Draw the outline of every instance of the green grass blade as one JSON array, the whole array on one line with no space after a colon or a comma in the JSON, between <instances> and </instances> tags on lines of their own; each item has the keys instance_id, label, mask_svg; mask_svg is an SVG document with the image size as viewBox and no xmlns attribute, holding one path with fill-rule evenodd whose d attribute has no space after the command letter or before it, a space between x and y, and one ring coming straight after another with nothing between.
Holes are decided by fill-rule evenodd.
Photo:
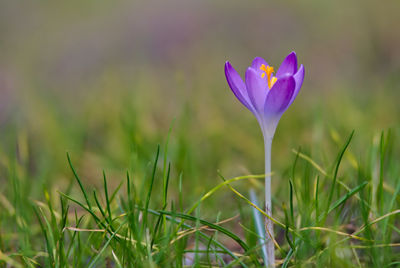
<instances>
[{"instance_id":1,"label":"green grass blade","mask_svg":"<svg viewBox=\"0 0 400 268\"><path fill-rule=\"evenodd\" d=\"M357 186L343 196L333 204L332 205L329 210L328 213L328 214L338 207L344 203L352 196L358 192L365 187L368 183L367 181L366 181L361 184Z\"/></svg>"},{"instance_id":2,"label":"green grass blade","mask_svg":"<svg viewBox=\"0 0 400 268\"><path fill-rule=\"evenodd\" d=\"M103 179L104 189L106 205L107 210L108 214L109 222L110 224L112 221L112 217L110 204L110 200L108 194L108 189L106 175L104 169L103 171Z\"/></svg>"},{"instance_id":3,"label":"green grass blade","mask_svg":"<svg viewBox=\"0 0 400 268\"><path fill-rule=\"evenodd\" d=\"M291 221L293 225L294 226L295 226L294 217L294 212L293 195L293 184L292 180L289 180L289 195L290 207L290 211Z\"/></svg>"},{"instance_id":4,"label":"green grass blade","mask_svg":"<svg viewBox=\"0 0 400 268\"><path fill-rule=\"evenodd\" d=\"M325 222L325 220L328 214L335 189L336 189L336 184L337 176L340 164L344 154L350 143L354 134L354 130L353 130L350 135L349 137L340 151L337 157L336 164L333 177L332 183L330 187L330 190L328 198L327 205L325 211L323 219L322 217L322 222Z\"/></svg>"},{"instance_id":5,"label":"green grass blade","mask_svg":"<svg viewBox=\"0 0 400 268\"><path fill-rule=\"evenodd\" d=\"M159 159L160 150L160 146L158 146L157 149L156 157L155 157L153 169L151 178L149 188L146 199L145 208L143 213L142 232L144 231L147 226L147 213L150 202L153 186L155 180L155 176L157 168L158 159Z\"/></svg>"},{"instance_id":6,"label":"green grass blade","mask_svg":"<svg viewBox=\"0 0 400 268\"><path fill-rule=\"evenodd\" d=\"M72 163L69 153L67 151L67 157L69 165L77 182L78 182L80 188L83 194L87 204L90 210L91 208L91 204L88 198L88 196L79 177Z\"/></svg>"}]
</instances>

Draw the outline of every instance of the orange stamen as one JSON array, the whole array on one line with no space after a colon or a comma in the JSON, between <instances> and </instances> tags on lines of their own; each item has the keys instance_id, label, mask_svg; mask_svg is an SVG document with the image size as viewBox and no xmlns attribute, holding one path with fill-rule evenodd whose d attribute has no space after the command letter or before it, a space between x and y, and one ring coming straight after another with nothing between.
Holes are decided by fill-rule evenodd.
<instances>
[{"instance_id":1,"label":"orange stamen","mask_svg":"<svg viewBox=\"0 0 400 268\"><path fill-rule=\"evenodd\" d=\"M271 89L273 85L274 85L277 80L277 78L273 76L272 75L273 71L274 73L274 68L271 66L267 66L269 65L262 64L260 68L260 70L264 71L261 76L263 79L267 74L267 78L268 88Z\"/></svg>"}]
</instances>

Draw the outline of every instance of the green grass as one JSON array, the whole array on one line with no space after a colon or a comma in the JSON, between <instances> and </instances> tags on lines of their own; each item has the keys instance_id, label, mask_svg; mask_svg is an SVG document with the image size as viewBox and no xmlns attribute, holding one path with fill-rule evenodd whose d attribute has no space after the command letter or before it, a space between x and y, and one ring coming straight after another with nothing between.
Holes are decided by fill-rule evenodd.
<instances>
[{"instance_id":1,"label":"green grass","mask_svg":"<svg viewBox=\"0 0 400 268\"><path fill-rule=\"evenodd\" d=\"M262 160L260 148L253 153L253 144L262 147L257 125L251 117L235 126L231 116L220 126L212 126L225 111L216 109L216 119L200 128L190 129L194 124L187 113L182 113L162 135L148 136L147 126L134 111L135 106L121 102L123 109L117 112L104 111L95 117L91 125L73 115L57 114L57 108L49 108L53 116L63 120L45 120L37 131L11 124L2 130L1 156L0 217L0 262L1 266L28 267L181 267L187 265L200 267L231 266L253 267L262 265L262 252L254 222L254 207L263 214L262 209L250 202L249 189L263 193L263 175L246 175L246 169L233 167L241 161L251 170L261 171ZM400 258L400 189L399 146L396 128L379 132L369 138L360 130L347 130L345 117L342 125L334 127L335 121L329 127L317 119L309 124L314 130L296 124L306 118L313 118L311 107L310 111L300 115L290 111L283 118L275 140L273 166L273 212L275 224L277 260L282 267L304 266L339 267L396 267ZM241 145L240 138L244 124L250 124L253 129ZM308 141L286 132L289 128L291 133L308 132L313 138ZM340 113L351 113L358 108L357 104L344 106ZM52 133L45 139L37 133ZM102 123L106 124L101 133L98 128ZM297 108L305 103L300 100ZM336 129L344 129L341 135ZM71 148L65 156L66 147Z\"/></svg>"}]
</instances>

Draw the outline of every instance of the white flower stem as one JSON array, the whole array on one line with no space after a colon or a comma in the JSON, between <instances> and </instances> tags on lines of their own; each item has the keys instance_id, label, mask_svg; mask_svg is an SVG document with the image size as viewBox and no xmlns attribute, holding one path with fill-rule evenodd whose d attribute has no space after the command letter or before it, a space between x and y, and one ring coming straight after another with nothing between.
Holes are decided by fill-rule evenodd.
<instances>
[{"instance_id":1,"label":"white flower stem","mask_svg":"<svg viewBox=\"0 0 400 268\"><path fill-rule=\"evenodd\" d=\"M271 188L271 157L272 137L268 137L267 135L264 135L265 155L265 175L266 173L265 180L265 210L267 214L272 217L272 211ZM266 265L268 267L274 267L275 262L274 245L274 240L273 223L267 216L265 219L265 227L266 231L265 234L267 253L268 258Z\"/></svg>"}]
</instances>

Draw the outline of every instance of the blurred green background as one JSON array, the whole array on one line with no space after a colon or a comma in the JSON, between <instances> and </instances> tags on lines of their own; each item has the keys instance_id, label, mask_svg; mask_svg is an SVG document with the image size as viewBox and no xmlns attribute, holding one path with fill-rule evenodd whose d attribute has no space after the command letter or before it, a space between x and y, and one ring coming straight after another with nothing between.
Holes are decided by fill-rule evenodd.
<instances>
[{"instance_id":1,"label":"blurred green background","mask_svg":"<svg viewBox=\"0 0 400 268\"><path fill-rule=\"evenodd\" d=\"M106 171L114 188L124 178L126 170L130 170L139 182L148 173L158 144L165 145L168 129L172 126L168 157L172 164L171 191L176 191L177 177L182 174L188 200L193 200L218 181L217 170L228 177L246 174L263 173L263 147L261 133L254 117L235 98L226 84L223 68L226 59L242 74L255 56L262 56L276 68L290 51L295 50L307 73L301 94L280 121L273 147L273 169L287 186L287 173L295 157L291 150L301 147L321 163L332 163L339 144L355 129L354 154L357 159L365 155L365 148L382 129L399 128L400 51L399 47L400 1L390 0L382 2L369 0L343 1L184 1L180 0L158 1L74 1L0 1L0 166L0 190L5 191L11 156L15 154L21 173L28 183L23 185L27 196L41 199L44 185L54 191L66 188L72 178L64 153L69 152L84 182L95 186L101 184L102 169Z\"/></svg>"}]
</instances>

